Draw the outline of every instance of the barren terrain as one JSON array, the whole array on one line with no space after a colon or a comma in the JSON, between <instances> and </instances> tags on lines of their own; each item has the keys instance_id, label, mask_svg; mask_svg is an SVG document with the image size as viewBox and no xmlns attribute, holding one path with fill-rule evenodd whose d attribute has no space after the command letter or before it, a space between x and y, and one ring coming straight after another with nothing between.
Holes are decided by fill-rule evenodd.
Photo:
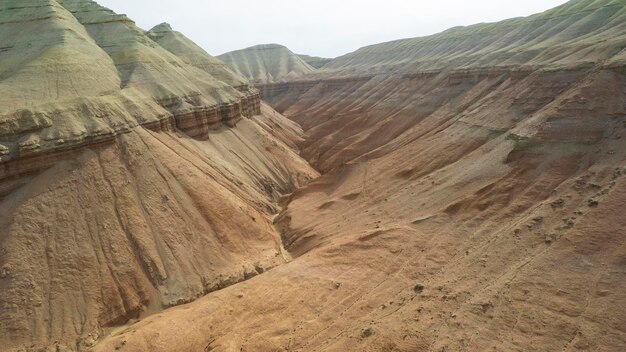
<instances>
[{"instance_id":1,"label":"barren terrain","mask_svg":"<svg viewBox=\"0 0 626 352\"><path fill-rule=\"evenodd\" d=\"M0 68L19 67L0 81L0 90L25 89L30 95L8 96L0 114L0 145L6 145L0 167L0 343L9 350L186 351L622 351L626 349L626 215L626 3L621 0L575 0L541 14L494 23L455 28L433 36L373 45L280 80L256 80L273 67L243 54L224 65L164 23L145 33L129 21L87 0L32 0L0 6L0 33L32 33L30 50L42 46L41 55L21 56L18 43L0 43L12 48L0 57ZM37 60L50 60L67 49L82 70L46 72ZM40 20L73 35L59 41L39 41L28 25ZM45 84L60 74L61 82L83 82L98 73L101 91L60 85L53 95ZM246 77L238 68L253 63L258 69ZM82 59L74 53L93 53Z\"/></svg>"}]
</instances>

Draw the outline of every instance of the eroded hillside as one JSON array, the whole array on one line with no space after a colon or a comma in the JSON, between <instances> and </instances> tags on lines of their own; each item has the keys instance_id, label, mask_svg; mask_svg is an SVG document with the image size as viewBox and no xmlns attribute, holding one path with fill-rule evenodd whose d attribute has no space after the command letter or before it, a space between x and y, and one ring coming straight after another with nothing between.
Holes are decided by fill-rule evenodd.
<instances>
[{"instance_id":1,"label":"eroded hillside","mask_svg":"<svg viewBox=\"0 0 626 352\"><path fill-rule=\"evenodd\" d=\"M0 5L1 78L0 145L0 341L3 350L88 348L105 329L180 304L256 275L289 259L271 220L279 210L279 196L304 184L318 175L296 152L295 143L301 140L302 129L261 102L256 88L164 24L146 33L127 18L86 0L3 1Z\"/></svg>"},{"instance_id":2,"label":"eroded hillside","mask_svg":"<svg viewBox=\"0 0 626 352\"><path fill-rule=\"evenodd\" d=\"M29 92L6 97L0 120L0 144L5 145L0 174L0 332L2 345L12 350L40 348L105 351L489 351L623 351L626 347L626 218L622 209L626 199L626 3L621 0L575 0L539 15L454 29L437 35L369 46L326 63L320 70L299 73L278 83L256 84L269 106L259 101L259 94L236 69L232 71L164 23L145 33L126 18L85 0L34 0L4 3L0 15L1 47L11 48L0 57L0 67L17 68L0 77L0 89ZM289 66L268 59L254 61L257 74ZM36 27L51 26L44 41L36 33Z\"/></svg>"}]
</instances>

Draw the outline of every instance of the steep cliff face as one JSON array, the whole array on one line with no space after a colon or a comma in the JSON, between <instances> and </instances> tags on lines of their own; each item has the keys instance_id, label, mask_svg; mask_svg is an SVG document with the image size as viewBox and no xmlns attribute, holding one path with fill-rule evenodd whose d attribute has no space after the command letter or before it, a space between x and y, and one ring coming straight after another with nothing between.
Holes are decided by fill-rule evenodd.
<instances>
[{"instance_id":1,"label":"steep cliff face","mask_svg":"<svg viewBox=\"0 0 626 352\"><path fill-rule=\"evenodd\" d=\"M307 63L307 62L284 46L276 44L264 44L223 54L218 57L238 74L250 80L254 85L292 80L316 70Z\"/></svg>"},{"instance_id":2,"label":"steep cliff face","mask_svg":"<svg viewBox=\"0 0 626 352\"><path fill-rule=\"evenodd\" d=\"M320 70L295 81L258 86L264 97L279 111L303 126L306 138L299 145L306 159L324 173L320 178L290 195L287 208L275 219L293 261L245 283L209 295L189 305L174 308L159 317L151 317L102 341L95 349L104 351L118 347L126 351L176 348L194 350L239 350L550 351L622 351L626 346L626 298L622 293L626 288L623 204L626 200L626 72L624 64L626 41L626 3L608 0L575 0L555 9L530 17L449 30L438 35L370 46L331 61ZM186 330L191 321L199 329Z\"/></svg>"},{"instance_id":3,"label":"steep cliff face","mask_svg":"<svg viewBox=\"0 0 626 352\"><path fill-rule=\"evenodd\" d=\"M87 0L31 0L0 2L0 92L0 342L3 350L88 347L104 329L184 302L254 276L285 261L280 238L270 219L279 211L279 198L318 175L298 154L293 146L301 140L301 128L260 102L258 91L181 35L161 26L147 34L127 18Z\"/></svg>"}]
</instances>

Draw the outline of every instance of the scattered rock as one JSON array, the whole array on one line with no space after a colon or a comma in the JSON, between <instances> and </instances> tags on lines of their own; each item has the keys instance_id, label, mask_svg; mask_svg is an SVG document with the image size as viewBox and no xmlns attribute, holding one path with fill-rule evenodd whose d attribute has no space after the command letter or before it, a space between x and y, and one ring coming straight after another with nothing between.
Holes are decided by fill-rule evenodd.
<instances>
[{"instance_id":1,"label":"scattered rock","mask_svg":"<svg viewBox=\"0 0 626 352\"><path fill-rule=\"evenodd\" d=\"M566 219L564 220L565 224L565 228L572 228L575 224L574 220L572 219Z\"/></svg>"},{"instance_id":2,"label":"scattered rock","mask_svg":"<svg viewBox=\"0 0 626 352\"><path fill-rule=\"evenodd\" d=\"M262 267L258 264L257 263L254 267L255 271L259 274L261 274L265 271L263 267Z\"/></svg>"},{"instance_id":3,"label":"scattered rock","mask_svg":"<svg viewBox=\"0 0 626 352\"><path fill-rule=\"evenodd\" d=\"M564 206L565 201L562 199L557 199L551 203L551 207L554 209L561 208Z\"/></svg>"},{"instance_id":4,"label":"scattered rock","mask_svg":"<svg viewBox=\"0 0 626 352\"><path fill-rule=\"evenodd\" d=\"M244 272L244 280L247 280L252 278L258 275L258 272L256 271L248 271Z\"/></svg>"},{"instance_id":5,"label":"scattered rock","mask_svg":"<svg viewBox=\"0 0 626 352\"><path fill-rule=\"evenodd\" d=\"M99 334L95 333L92 333L82 340L82 345L86 347L93 347L96 343L99 337Z\"/></svg>"},{"instance_id":6,"label":"scattered rock","mask_svg":"<svg viewBox=\"0 0 626 352\"><path fill-rule=\"evenodd\" d=\"M0 278L5 279L3 278L7 278L10 275L11 271L12 268L10 264L4 264L0 270Z\"/></svg>"},{"instance_id":7,"label":"scattered rock","mask_svg":"<svg viewBox=\"0 0 626 352\"><path fill-rule=\"evenodd\" d=\"M493 309L493 304L489 303L483 303L485 304L481 304L481 308L484 313L488 312L489 310Z\"/></svg>"},{"instance_id":8,"label":"scattered rock","mask_svg":"<svg viewBox=\"0 0 626 352\"><path fill-rule=\"evenodd\" d=\"M121 343L115 346L115 350L119 350L124 346L126 345L126 340L123 340L120 342Z\"/></svg>"},{"instance_id":9,"label":"scattered rock","mask_svg":"<svg viewBox=\"0 0 626 352\"><path fill-rule=\"evenodd\" d=\"M582 177L579 177L575 182L574 189L579 190L583 189L585 187L586 183L586 179Z\"/></svg>"}]
</instances>

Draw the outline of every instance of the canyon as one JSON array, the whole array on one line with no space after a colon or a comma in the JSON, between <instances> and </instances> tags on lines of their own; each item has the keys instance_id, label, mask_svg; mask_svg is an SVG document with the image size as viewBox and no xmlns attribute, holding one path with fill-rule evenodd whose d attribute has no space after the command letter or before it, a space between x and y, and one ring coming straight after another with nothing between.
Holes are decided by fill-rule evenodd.
<instances>
[{"instance_id":1,"label":"canyon","mask_svg":"<svg viewBox=\"0 0 626 352\"><path fill-rule=\"evenodd\" d=\"M7 351L491 351L623 351L626 347L626 217L622 208L626 201L626 3L622 0L574 0L540 14L493 23L453 28L439 34L372 45L315 66L279 45L263 45L214 58L166 23L144 32L129 19L88 0L11 0L0 5L0 237L0 345Z\"/></svg>"}]
</instances>

